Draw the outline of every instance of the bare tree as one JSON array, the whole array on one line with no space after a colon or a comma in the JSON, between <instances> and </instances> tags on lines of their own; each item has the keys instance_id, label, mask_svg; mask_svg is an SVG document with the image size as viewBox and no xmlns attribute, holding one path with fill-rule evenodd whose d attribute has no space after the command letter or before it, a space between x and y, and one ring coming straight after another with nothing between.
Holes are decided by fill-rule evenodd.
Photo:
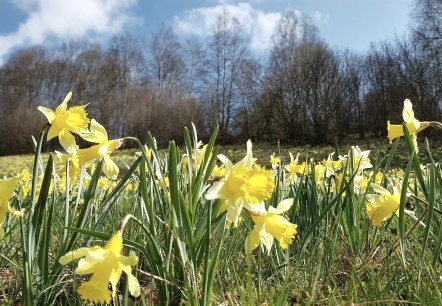
<instances>
[{"instance_id":1,"label":"bare tree","mask_svg":"<svg viewBox=\"0 0 442 306\"><path fill-rule=\"evenodd\" d=\"M251 113L260 97L262 90L262 73L263 67L255 58L250 57L241 60L239 63L238 90L239 107L235 119L235 125L244 137L245 139L249 139L251 137L254 123L251 119L249 114Z\"/></svg>"},{"instance_id":2,"label":"bare tree","mask_svg":"<svg viewBox=\"0 0 442 306\"><path fill-rule=\"evenodd\" d=\"M170 27L162 25L158 31L152 34L148 49L149 53L150 75L152 80L157 88L157 94L160 99L164 98L170 100L172 100L178 96L180 92L180 80L185 68L182 58L182 48L176 35Z\"/></svg>"},{"instance_id":3,"label":"bare tree","mask_svg":"<svg viewBox=\"0 0 442 306\"><path fill-rule=\"evenodd\" d=\"M237 87L240 61L247 56L247 46L245 37L239 22L236 18L229 16L226 10L218 18L211 36L209 40L209 73L208 96L207 95L208 104L206 110L208 114L208 129L213 129L215 125L219 125L220 130L219 139L227 139L232 135L233 131L231 125L237 111L238 105Z\"/></svg>"}]
</instances>

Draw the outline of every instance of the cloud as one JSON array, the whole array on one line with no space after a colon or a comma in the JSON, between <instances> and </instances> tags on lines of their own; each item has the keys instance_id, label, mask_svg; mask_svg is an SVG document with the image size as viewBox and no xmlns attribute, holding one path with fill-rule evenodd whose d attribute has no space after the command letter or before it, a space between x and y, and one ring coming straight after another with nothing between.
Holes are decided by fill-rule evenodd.
<instances>
[{"instance_id":1,"label":"cloud","mask_svg":"<svg viewBox=\"0 0 442 306\"><path fill-rule=\"evenodd\" d=\"M245 33L250 39L250 46L252 50L259 53L263 53L269 48L271 41L271 36L276 25L282 14L278 12L265 12L259 9L255 9L248 3L241 2L236 4L222 4L211 7L204 7L187 10L179 16L174 16L174 30L179 35L195 35L203 37L208 37L211 33L218 17L225 11L231 16L237 18L241 25Z\"/></svg>"},{"instance_id":2,"label":"cloud","mask_svg":"<svg viewBox=\"0 0 442 306\"><path fill-rule=\"evenodd\" d=\"M318 11L316 11L311 14L311 15L313 22L319 25L320 24L328 24L329 20L330 20L330 16L327 12L327 14L322 13Z\"/></svg>"},{"instance_id":3,"label":"cloud","mask_svg":"<svg viewBox=\"0 0 442 306\"><path fill-rule=\"evenodd\" d=\"M15 32L4 35L0 35L0 65L4 58L13 48L20 47L32 44L40 44L51 38L68 39L79 38L90 34L110 36L121 31L125 25L139 21L129 14L128 10L136 4L137 0L13 0L13 4L18 8L27 14L27 18L24 22L20 24Z\"/></svg>"}]
</instances>

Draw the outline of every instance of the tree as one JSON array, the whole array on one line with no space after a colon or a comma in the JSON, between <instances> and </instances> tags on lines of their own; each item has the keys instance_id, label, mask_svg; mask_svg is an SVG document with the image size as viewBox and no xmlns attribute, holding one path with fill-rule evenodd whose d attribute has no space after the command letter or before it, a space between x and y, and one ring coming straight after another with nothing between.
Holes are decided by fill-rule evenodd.
<instances>
[{"instance_id":1,"label":"tree","mask_svg":"<svg viewBox=\"0 0 442 306\"><path fill-rule=\"evenodd\" d=\"M160 99L164 98L170 101L177 98L181 90L180 85L180 80L185 68L182 58L182 47L171 27L162 25L158 31L152 34L148 49L149 67L150 76L157 89L158 98Z\"/></svg>"},{"instance_id":2,"label":"tree","mask_svg":"<svg viewBox=\"0 0 442 306\"><path fill-rule=\"evenodd\" d=\"M211 36L209 40L209 82L208 87L206 111L208 115L208 127L210 131L217 125L219 125L219 139L224 140L232 136L233 132L232 123L238 109L238 95L237 88L238 84L239 68L241 60L247 57L247 42L245 38L239 22L236 18L229 16L225 9L222 14L218 18Z\"/></svg>"}]
</instances>

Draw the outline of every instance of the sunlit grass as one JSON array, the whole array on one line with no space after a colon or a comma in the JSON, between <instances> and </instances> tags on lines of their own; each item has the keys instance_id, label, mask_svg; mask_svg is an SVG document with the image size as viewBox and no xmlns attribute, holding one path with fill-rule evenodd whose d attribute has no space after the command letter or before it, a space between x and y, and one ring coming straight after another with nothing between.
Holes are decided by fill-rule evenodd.
<instances>
[{"instance_id":1,"label":"sunlit grass","mask_svg":"<svg viewBox=\"0 0 442 306\"><path fill-rule=\"evenodd\" d=\"M371 141L369 145L356 142L338 147L292 147L274 144L253 144L220 147L216 145L217 129L205 145L198 141L196 127L184 132L184 144L179 147L170 141L168 148L158 149L154 138L149 133L146 146L134 138L126 137L138 149L120 150L106 137L100 137L100 151L91 146L87 156L93 159L78 165L77 150L66 140L67 151L71 151L66 163L57 159L57 154L40 153L45 145L45 131L40 135L34 156L1 157L2 176L16 178L0 180L0 219L4 235L0 248L0 300L1 304L45 305L49 304L78 305L86 300L117 305L210 305L274 305L411 304L442 305L442 190L442 170L439 163L441 151L421 142L418 156L412 135L405 127L403 137L392 144ZM269 163L272 152L281 162ZM224 167L224 171L214 173L215 165ZM109 161L111 152L118 169ZM115 173L119 173L116 180L109 179Z\"/></svg>"}]
</instances>

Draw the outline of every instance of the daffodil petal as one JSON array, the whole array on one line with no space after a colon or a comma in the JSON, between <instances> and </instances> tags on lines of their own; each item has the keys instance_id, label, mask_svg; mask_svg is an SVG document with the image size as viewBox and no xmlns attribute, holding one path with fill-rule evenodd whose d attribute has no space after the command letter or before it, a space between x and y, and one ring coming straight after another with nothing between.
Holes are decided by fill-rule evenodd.
<instances>
[{"instance_id":1,"label":"daffodil petal","mask_svg":"<svg viewBox=\"0 0 442 306\"><path fill-rule=\"evenodd\" d=\"M226 176L228 176L233 169L233 165L231 161L224 155L222 154L218 154L217 157L221 162L224 166L226 170Z\"/></svg>"},{"instance_id":2,"label":"daffodil petal","mask_svg":"<svg viewBox=\"0 0 442 306\"><path fill-rule=\"evenodd\" d=\"M387 196L391 196L391 193L386 189L377 184L373 184L375 183L371 184L372 187L374 191L380 194Z\"/></svg>"},{"instance_id":3,"label":"daffodil petal","mask_svg":"<svg viewBox=\"0 0 442 306\"><path fill-rule=\"evenodd\" d=\"M55 114L57 115L66 112L67 108L67 101L68 103L72 95L72 92L69 92L66 96L61 104L55 109Z\"/></svg>"},{"instance_id":4,"label":"daffodil petal","mask_svg":"<svg viewBox=\"0 0 442 306\"><path fill-rule=\"evenodd\" d=\"M60 130L54 126L51 126L48 132L47 138L47 142L48 141L58 136L60 132Z\"/></svg>"},{"instance_id":5,"label":"daffodil petal","mask_svg":"<svg viewBox=\"0 0 442 306\"><path fill-rule=\"evenodd\" d=\"M247 143L247 152L244 158L239 162L234 166L236 167L244 168L247 167L251 167L253 164L252 144L251 140L248 140Z\"/></svg>"},{"instance_id":6,"label":"daffodil petal","mask_svg":"<svg viewBox=\"0 0 442 306\"><path fill-rule=\"evenodd\" d=\"M95 268L98 263L100 262L92 260L91 261L84 258L83 258L78 261L78 266L75 270L75 274L90 274L95 272Z\"/></svg>"},{"instance_id":7,"label":"daffodil petal","mask_svg":"<svg viewBox=\"0 0 442 306\"><path fill-rule=\"evenodd\" d=\"M101 143L108 141L108 135L106 129L94 119L92 119L91 122L90 126L90 130L96 137L99 141Z\"/></svg>"},{"instance_id":8,"label":"daffodil petal","mask_svg":"<svg viewBox=\"0 0 442 306\"><path fill-rule=\"evenodd\" d=\"M121 255L117 257L120 263L126 266L134 266L138 264L138 257L133 253L132 253L128 256Z\"/></svg>"},{"instance_id":9,"label":"daffodil petal","mask_svg":"<svg viewBox=\"0 0 442 306\"><path fill-rule=\"evenodd\" d=\"M266 226L264 223L263 225L259 232L260 238L261 241L266 248L268 253L270 253L274 240L274 238L270 233L266 231Z\"/></svg>"},{"instance_id":10,"label":"daffodil petal","mask_svg":"<svg viewBox=\"0 0 442 306\"><path fill-rule=\"evenodd\" d=\"M259 246L261 242L260 237L260 231L261 227L256 225L255 225L253 229L247 236L245 242L245 250L246 254L249 254Z\"/></svg>"},{"instance_id":11,"label":"daffodil petal","mask_svg":"<svg viewBox=\"0 0 442 306\"><path fill-rule=\"evenodd\" d=\"M9 178L7 179L1 179L0 182L0 207L4 204L2 203L7 203L9 199L12 195L14 191L15 186L17 182L17 178Z\"/></svg>"},{"instance_id":12,"label":"daffodil petal","mask_svg":"<svg viewBox=\"0 0 442 306\"><path fill-rule=\"evenodd\" d=\"M269 208L269 212L271 212L279 214L283 213L289 210L293 204L294 200L293 198L289 198L284 200L279 203L276 209L274 209L271 205Z\"/></svg>"},{"instance_id":13,"label":"daffodil petal","mask_svg":"<svg viewBox=\"0 0 442 306\"><path fill-rule=\"evenodd\" d=\"M366 197L367 201L374 204L378 203L382 201L384 197L384 195L376 194L368 194Z\"/></svg>"},{"instance_id":14,"label":"daffodil petal","mask_svg":"<svg viewBox=\"0 0 442 306\"><path fill-rule=\"evenodd\" d=\"M103 171L107 177L108 176L111 179L115 180L118 176L119 172L119 169L115 162L111 159L109 155L107 155L104 157L103 166Z\"/></svg>"},{"instance_id":15,"label":"daffodil petal","mask_svg":"<svg viewBox=\"0 0 442 306\"><path fill-rule=\"evenodd\" d=\"M112 270L112 272L110 276L109 281L111 284L112 290L112 294L113 298L116 294L116 291L118 283L120 279L122 272L121 266L117 268Z\"/></svg>"},{"instance_id":16,"label":"daffodil petal","mask_svg":"<svg viewBox=\"0 0 442 306\"><path fill-rule=\"evenodd\" d=\"M135 297L139 297L141 295L141 291L139 282L137 278L131 274L129 274L127 275L128 279L128 288L131 295Z\"/></svg>"},{"instance_id":17,"label":"daffodil petal","mask_svg":"<svg viewBox=\"0 0 442 306\"><path fill-rule=\"evenodd\" d=\"M64 129L60 131L59 136L59 141L61 146L68 152L75 150L76 150L76 148L75 137L66 129Z\"/></svg>"},{"instance_id":18,"label":"daffodil petal","mask_svg":"<svg viewBox=\"0 0 442 306\"><path fill-rule=\"evenodd\" d=\"M242 210L243 205L242 202L238 201L237 202L229 203L229 204L227 208L227 219L231 222L233 223L234 227L237 227L238 221L239 216Z\"/></svg>"},{"instance_id":19,"label":"daffodil petal","mask_svg":"<svg viewBox=\"0 0 442 306\"><path fill-rule=\"evenodd\" d=\"M404 122L406 123L410 123L411 122L415 119L414 114L414 112L412 108L412 104L410 100L409 99L405 99L404 102L404 106L402 114Z\"/></svg>"},{"instance_id":20,"label":"daffodil petal","mask_svg":"<svg viewBox=\"0 0 442 306\"><path fill-rule=\"evenodd\" d=\"M216 181L218 182L214 182L207 192L206 195L206 199L211 200L217 199L221 197L220 195L220 191L223 186L224 182L222 181Z\"/></svg>"},{"instance_id":21,"label":"daffodil petal","mask_svg":"<svg viewBox=\"0 0 442 306\"><path fill-rule=\"evenodd\" d=\"M56 116L54 111L51 109L42 106L38 106L37 109L42 112L47 119L50 125L54 121Z\"/></svg>"},{"instance_id":22,"label":"daffodil petal","mask_svg":"<svg viewBox=\"0 0 442 306\"><path fill-rule=\"evenodd\" d=\"M85 256L90 252L101 248L97 246L93 246L95 247L91 247L81 248L71 251L60 257L59 262L61 265L65 265L72 261Z\"/></svg>"},{"instance_id":23,"label":"daffodil petal","mask_svg":"<svg viewBox=\"0 0 442 306\"><path fill-rule=\"evenodd\" d=\"M243 207L247 210L248 210L250 214L257 215L263 215L267 213L264 201L260 202L262 203L254 204L250 204L246 202L244 203Z\"/></svg>"}]
</instances>

